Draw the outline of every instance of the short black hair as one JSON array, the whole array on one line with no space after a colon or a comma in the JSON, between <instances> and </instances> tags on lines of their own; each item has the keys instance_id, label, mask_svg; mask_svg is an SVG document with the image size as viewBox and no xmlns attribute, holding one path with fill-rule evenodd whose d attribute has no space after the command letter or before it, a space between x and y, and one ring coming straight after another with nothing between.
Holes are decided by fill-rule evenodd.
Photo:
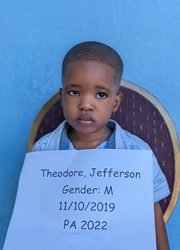
<instances>
[{"instance_id":1,"label":"short black hair","mask_svg":"<svg viewBox=\"0 0 180 250\"><path fill-rule=\"evenodd\" d=\"M108 65L112 67L115 71L115 77L114 75L115 83L120 83L121 79L123 70L123 63L121 58L119 54L113 49L107 45L99 42L93 41L86 41L88 42L83 42L76 45L69 50L65 56L63 61L62 68L62 82L65 76L67 67L70 63L78 61L93 61L103 63Z\"/></svg>"}]
</instances>

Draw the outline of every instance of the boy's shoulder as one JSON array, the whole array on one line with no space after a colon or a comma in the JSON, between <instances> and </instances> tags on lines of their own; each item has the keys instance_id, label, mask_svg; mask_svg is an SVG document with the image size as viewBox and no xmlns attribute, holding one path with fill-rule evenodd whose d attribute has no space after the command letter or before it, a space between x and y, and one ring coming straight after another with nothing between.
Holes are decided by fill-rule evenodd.
<instances>
[{"instance_id":1,"label":"boy's shoulder","mask_svg":"<svg viewBox=\"0 0 180 250\"><path fill-rule=\"evenodd\" d=\"M123 129L117 122L113 121L111 121L115 123L115 132L116 148L127 149L140 149L151 150L151 149L147 143L137 136L131 133L126 130Z\"/></svg>"},{"instance_id":2,"label":"boy's shoulder","mask_svg":"<svg viewBox=\"0 0 180 250\"><path fill-rule=\"evenodd\" d=\"M34 145L32 151L42 151L53 150L57 150L59 149L59 145L60 141L61 133L65 125L66 121L64 121L53 131L45 135L38 140Z\"/></svg>"}]
</instances>

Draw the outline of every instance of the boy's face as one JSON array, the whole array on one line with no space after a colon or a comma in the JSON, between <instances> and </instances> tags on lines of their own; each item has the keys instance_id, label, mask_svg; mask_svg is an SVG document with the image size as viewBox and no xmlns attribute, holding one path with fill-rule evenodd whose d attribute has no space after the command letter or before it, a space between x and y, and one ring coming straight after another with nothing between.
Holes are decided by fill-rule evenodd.
<instances>
[{"instance_id":1,"label":"boy's face","mask_svg":"<svg viewBox=\"0 0 180 250\"><path fill-rule=\"evenodd\" d=\"M84 133L96 133L101 130L105 128L111 116L112 112L116 112L122 100L122 96L117 94L118 89L117 85L114 81L114 69L106 64L100 63L93 61L79 61L68 64L65 77L64 78L64 86L61 92L61 98L65 118L68 122L74 129L75 132Z\"/></svg>"}]
</instances>

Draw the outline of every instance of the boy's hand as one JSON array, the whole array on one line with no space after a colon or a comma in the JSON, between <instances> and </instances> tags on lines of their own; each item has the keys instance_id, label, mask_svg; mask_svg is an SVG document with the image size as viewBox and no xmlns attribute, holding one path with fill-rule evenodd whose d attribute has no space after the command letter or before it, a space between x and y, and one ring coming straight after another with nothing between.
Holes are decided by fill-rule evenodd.
<instances>
[{"instance_id":1,"label":"boy's hand","mask_svg":"<svg viewBox=\"0 0 180 250\"><path fill-rule=\"evenodd\" d=\"M166 230L164 221L163 216L159 202L154 204L155 218L156 235L157 249L158 250L168 250L170 249L169 246Z\"/></svg>"}]
</instances>

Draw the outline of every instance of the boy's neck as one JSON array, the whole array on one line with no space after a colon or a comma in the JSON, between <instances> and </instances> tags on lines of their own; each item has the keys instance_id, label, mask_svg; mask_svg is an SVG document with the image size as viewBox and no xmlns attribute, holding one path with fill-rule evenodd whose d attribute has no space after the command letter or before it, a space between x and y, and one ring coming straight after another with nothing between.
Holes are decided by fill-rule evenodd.
<instances>
[{"instance_id":1,"label":"boy's neck","mask_svg":"<svg viewBox=\"0 0 180 250\"><path fill-rule=\"evenodd\" d=\"M68 136L72 143L75 149L93 149L97 147L97 146L101 144L109 138L112 133L112 132L111 128L110 130L107 126L97 132L85 134L86 133L80 133L76 131L72 128L67 132Z\"/></svg>"}]
</instances>

